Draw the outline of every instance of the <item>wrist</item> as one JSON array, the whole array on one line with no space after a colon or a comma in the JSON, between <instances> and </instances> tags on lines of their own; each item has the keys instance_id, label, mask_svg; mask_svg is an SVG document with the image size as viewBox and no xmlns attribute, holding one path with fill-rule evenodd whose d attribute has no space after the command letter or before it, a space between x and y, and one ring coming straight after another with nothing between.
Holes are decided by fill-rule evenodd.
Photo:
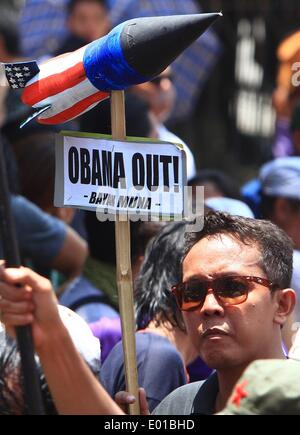
<instances>
[{"instance_id":1,"label":"wrist","mask_svg":"<svg viewBox=\"0 0 300 435\"><path fill-rule=\"evenodd\" d=\"M55 325L48 329L47 333L43 333L43 338L37 346L36 344L36 350L41 358L44 354L48 356L54 354L62 349L63 350L66 344L66 343L70 341L70 336L68 331L63 322L59 319L55 324Z\"/></svg>"}]
</instances>

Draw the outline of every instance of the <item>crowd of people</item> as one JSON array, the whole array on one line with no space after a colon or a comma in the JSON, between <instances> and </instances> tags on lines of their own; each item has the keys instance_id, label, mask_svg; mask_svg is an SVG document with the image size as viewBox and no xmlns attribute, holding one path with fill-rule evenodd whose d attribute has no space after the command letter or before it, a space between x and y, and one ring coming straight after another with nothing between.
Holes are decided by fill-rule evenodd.
<instances>
[{"instance_id":1,"label":"crowd of people","mask_svg":"<svg viewBox=\"0 0 300 435\"><path fill-rule=\"evenodd\" d=\"M136 323L137 370L140 395L135 397L127 392L116 276L115 230L113 221L100 222L94 212L53 207L55 175L55 134L62 129L111 134L110 100L106 100L79 118L59 126L42 126L33 122L20 131L19 126L30 110L20 102L20 92L0 87L0 134L9 184L11 204L23 268L5 268L4 238L0 234L0 414L27 414L28 410L24 394L21 358L16 343L15 326L31 325L45 414L86 414L123 415L125 407L139 400L142 415L195 415L300 414L300 333L296 333L300 322L300 236L300 156L299 152L300 98L292 67L300 53L299 30L283 39L278 48L278 79L273 98L277 126L272 159L259 168L255 177L242 186L230 173L213 168L203 168L195 157L193 146L170 130L168 120L189 116L222 51L218 35L212 27L173 64L152 81L131 87L126 92L126 128L128 136L153 138L158 140L182 144L186 155L189 200L194 207L203 200L203 229L195 231L188 216L180 222L131 222L131 255ZM77 0L51 1L27 0L0 17L0 62L14 62L34 57L40 60L75 50L106 34L114 25L136 16L169 15L201 12L198 1Z\"/></svg>"}]
</instances>

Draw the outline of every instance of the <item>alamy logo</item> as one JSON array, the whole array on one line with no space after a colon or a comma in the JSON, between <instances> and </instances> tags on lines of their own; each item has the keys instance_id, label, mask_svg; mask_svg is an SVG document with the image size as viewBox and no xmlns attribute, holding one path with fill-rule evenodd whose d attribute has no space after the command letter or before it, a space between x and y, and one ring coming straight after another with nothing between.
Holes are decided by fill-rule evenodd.
<instances>
[{"instance_id":1,"label":"alamy logo","mask_svg":"<svg viewBox=\"0 0 300 435\"><path fill-rule=\"evenodd\" d=\"M183 209L179 215L165 213L162 215L152 210L151 205L152 198L146 199L140 196L140 190L132 185L129 189L116 189L116 195L103 195L95 191L96 204L99 204L96 208L96 214L97 218L100 222L111 221L116 221L118 215L118 220L123 221L129 220L133 222L141 221L145 222L154 221L162 221L167 222L188 220L187 232L197 232L202 230L204 221L204 186L198 186L194 189L190 186L184 186L183 191ZM170 210L175 209L176 196L172 193L163 199L163 190L158 197L160 202L166 201L170 202L168 209ZM155 186L150 189L151 192L157 192L159 186ZM170 192L170 186L165 186L164 189L166 192ZM150 207L148 205L150 200Z\"/></svg>"}]
</instances>

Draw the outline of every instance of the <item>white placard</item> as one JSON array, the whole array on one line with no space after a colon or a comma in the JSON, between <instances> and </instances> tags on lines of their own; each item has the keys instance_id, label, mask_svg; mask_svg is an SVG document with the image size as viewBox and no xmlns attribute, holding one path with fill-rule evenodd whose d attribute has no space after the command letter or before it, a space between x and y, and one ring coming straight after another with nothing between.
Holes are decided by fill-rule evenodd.
<instances>
[{"instance_id":1,"label":"white placard","mask_svg":"<svg viewBox=\"0 0 300 435\"><path fill-rule=\"evenodd\" d=\"M159 216L161 219L183 215L184 193L183 187L186 182L186 162L185 153L179 145L163 142L153 142L140 138L129 138L125 141L116 141L106 136L69 132L63 132L57 136L56 149L55 205L59 207L73 207L102 212L109 215L122 214Z\"/></svg>"}]
</instances>

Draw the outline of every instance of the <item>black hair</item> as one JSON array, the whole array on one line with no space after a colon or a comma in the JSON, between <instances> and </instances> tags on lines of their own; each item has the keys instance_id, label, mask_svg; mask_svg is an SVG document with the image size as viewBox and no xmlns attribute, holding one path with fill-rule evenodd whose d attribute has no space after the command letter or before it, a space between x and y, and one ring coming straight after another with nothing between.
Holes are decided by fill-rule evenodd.
<instances>
[{"instance_id":1,"label":"black hair","mask_svg":"<svg viewBox=\"0 0 300 435\"><path fill-rule=\"evenodd\" d=\"M148 222L139 221L130 223L131 231L131 255L132 263L134 263L139 256L144 256L148 244L157 234L164 224L163 222L157 221L150 221Z\"/></svg>"},{"instance_id":2,"label":"black hair","mask_svg":"<svg viewBox=\"0 0 300 435\"><path fill-rule=\"evenodd\" d=\"M197 172L197 173L188 183L189 186L200 186L206 182L210 182L215 185L218 191L226 197L241 200L241 196L239 190L237 182L231 177L225 173L219 170L209 169L204 169Z\"/></svg>"},{"instance_id":3,"label":"black hair","mask_svg":"<svg viewBox=\"0 0 300 435\"><path fill-rule=\"evenodd\" d=\"M21 42L20 35L17 24L15 19L11 18L8 13L1 14L0 19L0 38L2 38L5 46L5 48L10 56L14 57L20 56L21 52Z\"/></svg>"},{"instance_id":4,"label":"black hair","mask_svg":"<svg viewBox=\"0 0 300 435\"><path fill-rule=\"evenodd\" d=\"M137 325L139 329L146 327L152 319L158 325L168 322L184 331L185 331L182 315L170 291L172 286L176 284L180 281L180 270L181 258L184 252L186 228L187 223L183 222L175 222L166 225L150 243L147 248L144 261L135 285L135 308Z\"/></svg>"},{"instance_id":5,"label":"black hair","mask_svg":"<svg viewBox=\"0 0 300 435\"><path fill-rule=\"evenodd\" d=\"M48 209L53 203L55 178L55 138L54 131L45 129L45 131L38 129L30 129L24 133L23 137L21 137L13 143L14 150L19 171L19 175L21 187L21 194L44 210Z\"/></svg>"},{"instance_id":6,"label":"black hair","mask_svg":"<svg viewBox=\"0 0 300 435\"><path fill-rule=\"evenodd\" d=\"M150 111L150 107L146 101L140 97L134 94L128 92L125 99L126 121L126 132L127 136L142 137L149 137L151 130L151 123L149 115ZM110 103L110 99L108 99L103 101L94 108L80 116L80 130L84 132L88 132L106 134L111 135L111 122Z\"/></svg>"},{"instance_id":7,"label":"black hair","mask_svg":"<svg viewBox=\"0 0 300 435\"><path fill-rule=\"evenodd\" d=\"M279 197L273 196L266 195L262 193L261 194L261 200L260 207L261 217L265 219L269 219L272 220L273 212L274 214L275 204L276 202ZM299 212L300 208L300 201L299 199L284 197L280 197L285 200L288 204L291 210L295 213Z\"/></svg>"},{"instance_id":8,"label":"black hair","mask_svg":"<svg viewBox=\"0 0 300 435\"><path fill-rule=\"evenodd\" d=\"M104 6L107 10L107 1L105 0L69 0L69 2L67 4L67 14L70 15L72 14L78 3L96 3L102 6Z\"/></svg>"},{"instance_id":9,"label":"black hair","mask_svg":"<svg viewBox=\"0 0 300 435\"><path fill-rule=\"evenodd\" d=\"M115 265L116 261L115 242L115 222L106 221L102 222L97 219L97 213L90 211L85 211L85 226L87 234L87 239L91 257L100 261L108 262ZM139 255L144 255L146 247L149 241L158 231L160 225L156 222L145 222L139 221L130 223L131 247L131 258L133 263Z\"/></svg>"},{"instance_id":10,"label":"black hair","mask_svg":"<svg viewBox=\"0 0 300 435\"><path fill-rule=\"evenodd\" d=\"M236 239L245 245L250 246L256 245L260 249L261 257L257 259L260 266L270 281L276 284L281 289L289 287L291 281L293 265L293 245L291 240L284 231L269 221L242 217L219 212L209 212L204 218L204 222L203 229L198 232L189 232L187 237L182 262L187 254L196 243L206 237L216 237L220 235L229 235Z\"/></svg>"},{"instance_id":11,"label":"black hair","mask_svg":"<svg viewBox=\"0 0 300 435\"><path fill-rule=\"evenodd\" d=\"M28 414L28 409L24 398L23 385L23 376L21 368L21 357L15 340L5 335L4 331L0 331L0 415L24 415ZM57 412L42 370L39 362L38 365L38 373L40 384L43 404L46 415L57 415Z\"/></svg>"}]
</instances>

